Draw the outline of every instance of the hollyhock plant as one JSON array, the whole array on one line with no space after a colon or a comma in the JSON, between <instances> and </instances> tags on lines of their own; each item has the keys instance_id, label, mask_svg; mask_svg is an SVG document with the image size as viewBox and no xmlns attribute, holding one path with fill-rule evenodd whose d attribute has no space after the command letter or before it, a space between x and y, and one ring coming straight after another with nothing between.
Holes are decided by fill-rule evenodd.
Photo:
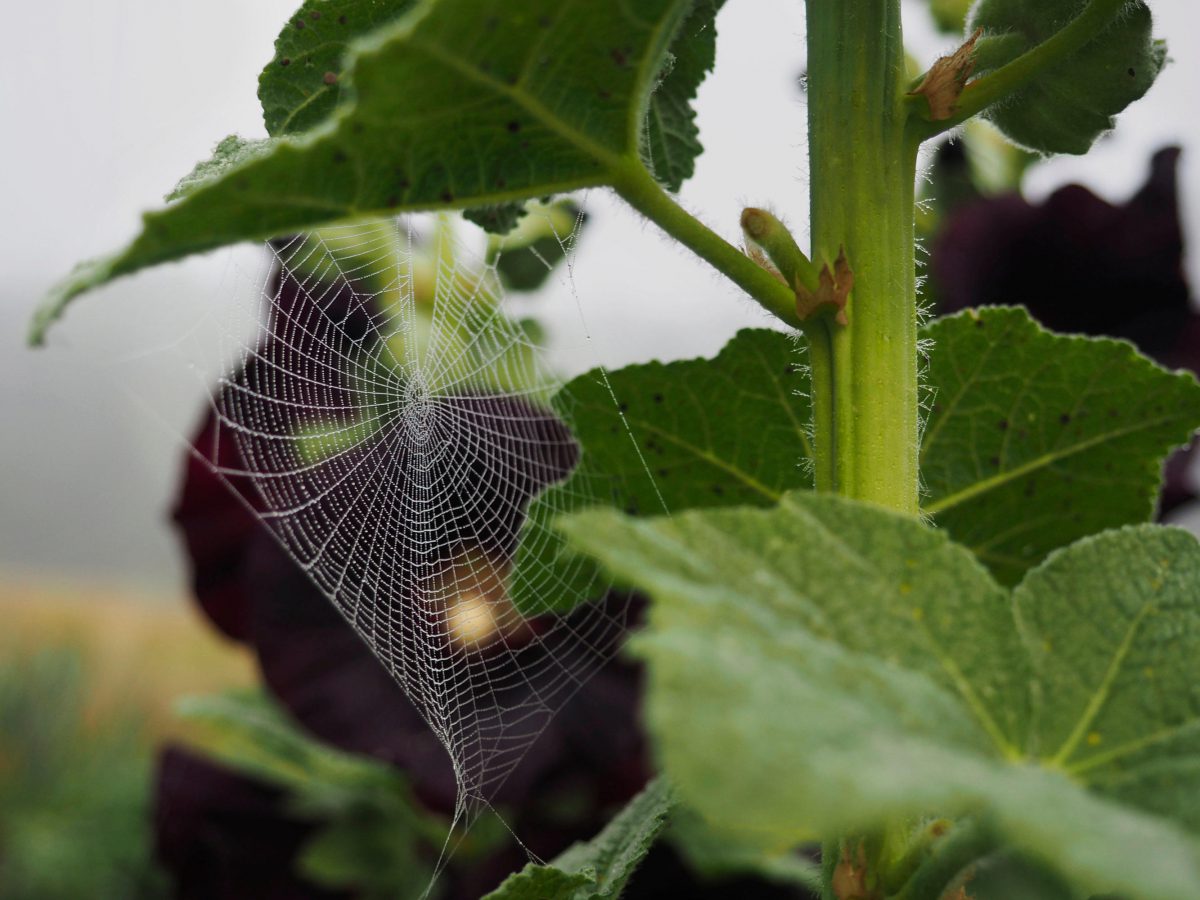
<instances>
[{"instance_id":1,"label":"hollyhock plant","mask_svg":"<svg viewBox=\"0 0 1200 900\"><path fill-rule=\"evenodd\" d=\"M443 861L442 890L475 898L522 857L469 831L437 846L451 819L483 825L490 799L535 852L547 856L588 823L593 836L508 874L488 900L616 900L620 896L705 895L680 876L675 847L704 873L748 871L841 900L1118 896L1194 900L1200 885L1195 660L1200 650L1200 543L1187 531L1152 524L1164 461L1200 423L1200 380L1161 368L1128 342L1051 333L1020 307L970 308L925 324L917 298L916 182L922 151L977 118L1034 154L1084 154L1152 84L1169 61L1146 0L985 0L939 7L943 23L965 14L961 44L915 77L905 53L901 0L805 0L808 246L762 204L741 211L742 247L686 209L676 196L703 150L692 102L715 59L719 0L563 4L560 0L307 0L284 26L259 83L267 140L222 140L124 249L79 267L48 295L30 330L36 344L75 297L116 277L219 246L301 232L300 284L316 287L312 306L269 295L265 338L219 388L213 412L238 453L220 470L288 552L271 557L268 542L222 550L211 528L197 543L241 584L197 573L228 631L244 633L287 712L258 695L192 702L187 715L222 732L205 744L214 757L286 789L286 814L320 826L293 860L306 880L371 896L422 896L425 867ZM532 202L583 189L609 190L776 318L776 328L742 329L714 357L590 370L561 385L542 368L534 337L476 269L446 263L454 215L511 234ZM965 222L987 291L961 291L953 253L936 262L949 303L1047 301L1042 319L1070 330L1121 331L1166 359L1156 336L1188 326L1173 279L1174 236L1068 189L1034 211L1020 201L995 211L999 233ZM284 570L295 559L406 692L411 708L378 686L392 708L359 733L369 691L330 711L352 681L320 687L326 671L352 672L350 644L326 635L339 622ZM406 254L415 213L437 218L431 283ZM349 273L377 307L346 310L322 272ZM600 668L619 648L633 609L646 611L627 647L646 669ZM628 794L647 776L650 747L656 775L597 832L598 805ZM448 752L454 783L436 771L424 721ZM770 896L770 888L727 883L717 896ZM297 731L297 720L333 741L356 740L353 754ZM1153 181L1127 213L1162 207ZM1046 268L1005 280L1029 259ZM360 337L359 312L380 340Z\"/></svg>"}]
</instances>

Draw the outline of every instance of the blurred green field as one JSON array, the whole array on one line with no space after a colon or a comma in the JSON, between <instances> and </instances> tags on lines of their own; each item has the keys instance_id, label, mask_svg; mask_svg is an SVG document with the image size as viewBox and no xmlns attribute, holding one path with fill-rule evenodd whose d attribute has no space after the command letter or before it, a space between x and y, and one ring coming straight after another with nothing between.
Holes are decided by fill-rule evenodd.
<instances>
[{"instance_id":1,"label":"blurred green field","mask_svg":"<svg viewBox=\"0 0 1200 900\"><path fill-rule=\"evenodd\" d=\"M253 666L247 655L220 641L181 599L120 590L0 578L0 807L0 896L12 900L74 900L78 898L144 898L165 896L165 881L152 862L151 806L154 748L164 737L184 736L185 728L170 710L179 696L253 683Z\"/></svg>"}]
</instances>

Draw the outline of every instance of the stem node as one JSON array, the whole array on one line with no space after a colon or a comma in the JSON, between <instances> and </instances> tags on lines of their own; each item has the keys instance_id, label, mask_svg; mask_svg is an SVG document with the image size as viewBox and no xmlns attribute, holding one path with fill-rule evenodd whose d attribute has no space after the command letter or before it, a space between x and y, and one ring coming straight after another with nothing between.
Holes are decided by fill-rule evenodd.
<instances>
[{"instance_id":1,"label":"stem node","mask_svg":"<svg viewBox=\"0 0 1200 900\"><path fill-rule=\"evenodd\" d=\"M844 246L839 245L839 251L832 271L826 262L819 271L817 289L811 290L797 281L795 285L797 308L797 313L804 322L823 314L832 314L832 319L836 324L844 327L849 324L845 310L854 284L854 273L848 262Z\"/></svg>"}]
</instances>

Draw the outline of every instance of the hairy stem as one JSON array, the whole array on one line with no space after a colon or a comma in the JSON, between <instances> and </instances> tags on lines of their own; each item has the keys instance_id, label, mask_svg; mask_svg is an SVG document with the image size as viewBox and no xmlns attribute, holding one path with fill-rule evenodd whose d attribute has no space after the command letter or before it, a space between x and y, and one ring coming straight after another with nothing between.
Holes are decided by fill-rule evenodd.
<instances>
[{"instance_id":1,"label":"hairy stem","mask_svg":"<svg viewBox=\"0 0 1200 900\"><path fill-rule=\"evenodd\" d=\"M961 877L966 869L996 849L997 841L994 832L973 821L968 820L958 824L940 843L929 858L920 866L904 886L893 896L892 900L938 900L957 884L961 884Z\"/></svg>"},{"instance_id":2,"label":"hairy stem","mask_svg":"<svg viewBox=\"0 0 1200 900\"><path fill-rule=\"evenodd\" d=\"M826 318L808 330L809 363L811 384L810 390L813 416L814 485L817 491L833 492L837 490L837 447L835 438L834 399L833 330L836 326Z\"/></svg>"},{"instance_id":3,"label":"hairy stem","mask_svg":"<svg viewBox=\"0 0 1200 900\"><path fill-rule=\"evenodd\" d=\"M843 247L854 275L846 328L830 324L831 371L825 377L814 358L815 443L818 459L832 451L835 489L841 494L914 514L918 513L918 441L917 320L915 293L914 193L917 143L906 131L905 77L899 0L808 0L807 8L812 260L831 265Z\"/></svg>"},{"instance_id":4,"label":"hairy stem","mask_svg":"<svg viewBox=\"0 0 1200 900\"><path fill-rule=\"evenodd\" d=\"M613 187L626 202L728 277L768 311L792 327L800 328L802 324L797 314L794 292L734 246L683 209L653 178L640 163L635 161L628 164L614 181Z\"/></svg>"},{"instance_id":5,"label":"hairy stem","mask_svg":"<svg viewBox=\"0 0 1200 900\"><path fill-rule=\"evenodd\" d=\"M1080 49L1111 24L1129 0L1092 0L1081 12L1052 36L1001 67L968 84L959 98L953 116L943 120L914 122L914 133L923 141L959 125L998 101L1014 93L1035 79L1043 72Z\"/></svg>"}]
</instances>

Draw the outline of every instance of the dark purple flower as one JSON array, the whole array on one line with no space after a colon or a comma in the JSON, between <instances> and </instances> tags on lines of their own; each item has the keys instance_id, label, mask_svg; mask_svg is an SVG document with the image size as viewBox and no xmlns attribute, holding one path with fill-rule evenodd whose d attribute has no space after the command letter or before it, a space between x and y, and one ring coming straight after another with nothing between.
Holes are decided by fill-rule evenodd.
<instances>
[{"instance_id":1,"label":"dark purple flower","mask_svg":"<svg viewBox=\"0 0 1200 900\"><path fill-rule=\"evenodd\" d=\"M1177 167L1180 150L1174 147L1158 151L1153 157L1148 180L1126 204L1112 205L1081 185L1066 185L1035 206L1016 193L970 201L952 212L932 245L931 274L942 313L987 304L1020 303L1051 330L1126 337L1155 359L1179 351L1182 336L1195 317L1189 306L1189 293L1182 269L1183 242L1177 198ZM1192 365L1200 364L1200 345L1188 349Z\"/></svg>"},{"instance_id":2,"label":"dark purple flower","mask_svg":"<svg viewBox=\"0 0 1200 900\"><path fill-rule=\"evenodd\" d=\"M287 814L282 791L229 771L183 749L171 745L159 759L154 816L158 858L175 877L175 897L185 900L336 900L349 895L322 889L301 880L295 865L301 847L314 833L315 824L295 819Z\"/></svg>"}]
</instances>

